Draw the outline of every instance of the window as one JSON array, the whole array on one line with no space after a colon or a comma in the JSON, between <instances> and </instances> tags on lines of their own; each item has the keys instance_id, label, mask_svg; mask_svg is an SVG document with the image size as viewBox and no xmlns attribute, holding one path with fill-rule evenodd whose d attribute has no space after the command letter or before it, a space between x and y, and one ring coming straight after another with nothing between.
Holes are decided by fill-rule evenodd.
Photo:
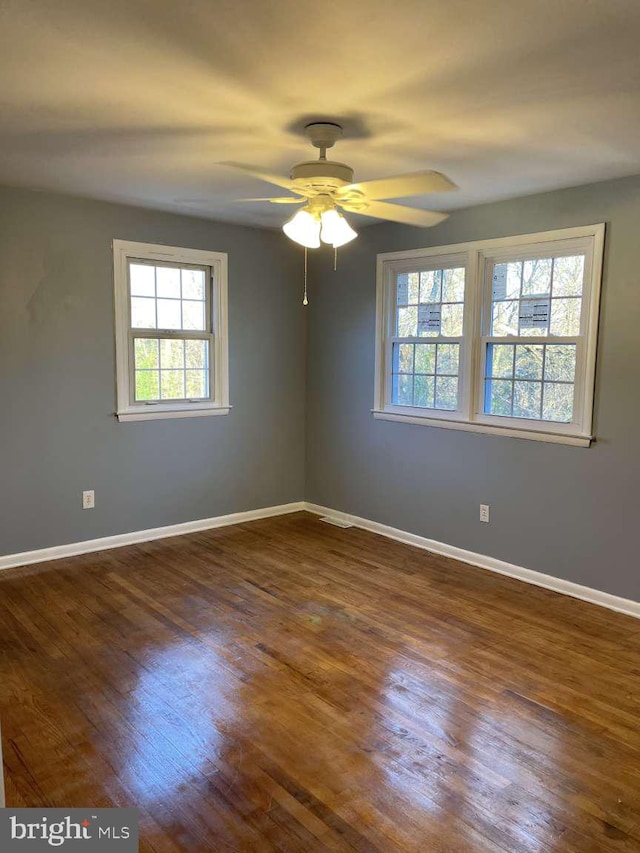
<instances>
[{"instance_id":1,"label":"window","mask_svg":"<svg viewBox=\"0 0 640 853\"><path fill-rule=\"evenodd\" d=\"M395 271L394 288L395 294L390 342L391 380L391 403L396 406L412 407L431 410L431 415L459 410L461 369L460 354L463 338L466 271L463 258L445 259L434 257L430 261L405 271L401 266Z\"/></svg>"},{"instance_id":2,"label":"window","mask_svg":"<svg viewBox=\"0 0 640 853\"><path fill-rule=\"evenodd\" d=\"M227 261L225 254L114 240L114 259L116 318L117 392L117 415L120 421L175 417L187 417L228 413L227 364Z\"/></svg>"},{"instance_id":3,"label":"window","mask_svg":"<svg viewBox=\"0 0 640 853\"><path fill-rule=\"evenodd\" d=\"M378 256L377 338L375 417L585 445L590 444L598 310L604 234L604 225L581 228Z\"/></svg>"}]
</instances>

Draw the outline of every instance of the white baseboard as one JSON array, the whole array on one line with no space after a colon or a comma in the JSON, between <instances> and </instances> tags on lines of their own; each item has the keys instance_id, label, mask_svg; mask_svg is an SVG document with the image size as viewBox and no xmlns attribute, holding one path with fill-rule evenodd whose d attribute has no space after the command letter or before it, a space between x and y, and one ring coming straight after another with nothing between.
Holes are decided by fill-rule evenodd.
<instances>
[{"instance_id":1,"label":"white baseboard","mask_svg":"<svg viewBox=\"0 0 640 853\"><path fill-rule=\"evenodd\" d=\"M321 516L328 516L380 535L485 569L515 578L524 582L545 588L635 617L640 619L640 603L555 577L460 548L433 540L373 521L307 502L303 507L308 511Z\"/></svg>"},{"instance_id":2,"label":"white baseboard","mask_svg":"<svg viewBox=\"0 0 640 853\"><path fill-rule=\"evenodd\" d=\"M419 548L583 600L640 619L640 603L555 577L401 530L387 525L311 503L301 501L291 503L149 529L13 554L0 556L0 570L42 562L139 543L281 515L303 510L340 521Z\"/></svg>"},{"instance_id":3,"label":"white baseboard","mask_svg":"<svg viewBox=\"0 0 640 853\"><path fill-rule=\"evenodd\" d=\"M42 562L93 552L210 529L291 513L305 509L304 501L286 504L176 524L150 529L109 536L96 539L1 556L0 557L0 570Z\"/></svg>"}]
</instances>

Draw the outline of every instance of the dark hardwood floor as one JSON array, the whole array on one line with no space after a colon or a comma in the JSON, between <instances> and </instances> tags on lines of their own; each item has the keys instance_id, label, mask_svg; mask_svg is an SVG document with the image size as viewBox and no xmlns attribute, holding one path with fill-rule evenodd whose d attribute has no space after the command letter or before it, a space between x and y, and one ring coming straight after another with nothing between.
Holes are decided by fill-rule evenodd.
<instances>
[{"instance_id":1,"label":"dark hardwood floor","mask_svg":"<svg viewBox=\"0 0 640 853\"><path fill-rule=\"evenodd\" d=\"M304 513L290 515L6 572L0 577L1 715L8 806L134 806L140 809L142 851L414 851L460 853L467 851L575 851L640 851L640 621L424 552L357 529L340 530Z\"/></svg>"}]
</instances>

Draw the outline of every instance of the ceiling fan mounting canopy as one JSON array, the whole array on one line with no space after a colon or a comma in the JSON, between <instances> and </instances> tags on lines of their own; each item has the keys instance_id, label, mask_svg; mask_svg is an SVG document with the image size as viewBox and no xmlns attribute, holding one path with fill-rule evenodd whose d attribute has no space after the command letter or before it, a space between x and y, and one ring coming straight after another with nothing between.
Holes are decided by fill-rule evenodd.
<instances>
[{"instance_id":1,"label":"ceiling fan mounting canopy","mask_svg":"<svg viewBox=\"0 0 640 853\"><path fill-rule=\"evenodd\" d=\"M306 125L304 129L306 135L310 140L313 146L322 150L333 147L336 142L343 136L343 128L339 124L331 122L314 122Z\"/></svg>"}]
</instances>

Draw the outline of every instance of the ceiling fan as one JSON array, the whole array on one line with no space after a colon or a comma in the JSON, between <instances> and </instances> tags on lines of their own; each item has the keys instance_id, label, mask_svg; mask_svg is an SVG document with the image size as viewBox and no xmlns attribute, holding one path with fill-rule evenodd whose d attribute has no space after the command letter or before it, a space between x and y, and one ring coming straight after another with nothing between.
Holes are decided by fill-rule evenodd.
<instances>
[{"instance_id":1,"label":"ceiling fan","mask_svg":"<svg viewBox=\"0 0 640 853\"><path fill-rule=\"evenodd\" d=\"M264 201L276 204L291 204L304 205L282 227L289 238L308 248L318 248L323 241L336 249L358 236L339 210L420 227L432 227L447 218L446 214L390 203L384 200L410 196L444 192L457 189L456 185L444 175L435 171L424 171L354 184L354 170L346 164L326 159L326 152L343 136L343 129L339 124L328 122L314 122L305 126L305 134L320 153L318 160L306 161L293 166L289 178L273 174L256 167L233 162L222 164L242 171L270 184L289 190L295 195L280 197L243 199L238 201Z\"/></svg>"}]
</instances>

